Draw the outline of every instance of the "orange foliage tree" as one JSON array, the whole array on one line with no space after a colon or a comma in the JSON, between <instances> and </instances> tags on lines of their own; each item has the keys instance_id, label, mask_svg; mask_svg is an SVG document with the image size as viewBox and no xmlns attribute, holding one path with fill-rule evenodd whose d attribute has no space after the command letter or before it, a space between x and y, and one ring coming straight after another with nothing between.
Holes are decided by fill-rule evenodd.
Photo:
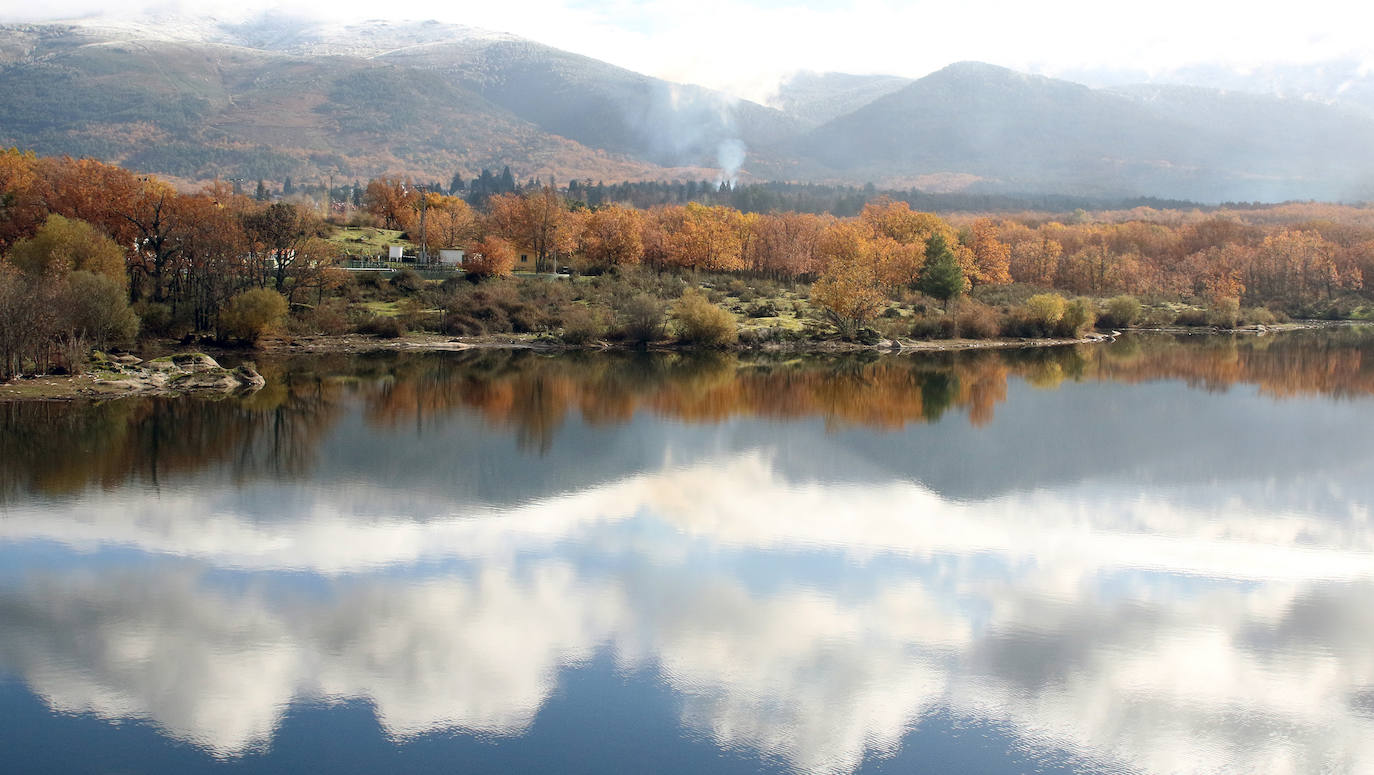
<instances>
[{"instance_id":1,"label":"orange foliage tree","mask_svg":"<svg viewBox=\"0 0 1374 775\"><path fill-rule=\"evenodd\" d=\"M515 263L515 250L509 242L497 236L488 236L478 242L464 258L464 268L468 274L480 278L487 278L510 275Z\"/></svg>"}]
</instances>

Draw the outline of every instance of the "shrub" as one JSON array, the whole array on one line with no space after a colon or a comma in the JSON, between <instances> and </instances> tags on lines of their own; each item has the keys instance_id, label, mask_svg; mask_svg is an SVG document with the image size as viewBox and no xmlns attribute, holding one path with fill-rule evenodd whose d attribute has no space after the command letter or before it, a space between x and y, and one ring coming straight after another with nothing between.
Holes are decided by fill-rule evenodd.
<instances>
[{"instance_id":1,"label":"shrub","mask_svg":"<svg viewBox=\"0 0 1374 775\"><path fill-rule=\"evenodd\" d=\"M142 330L157 336L163 336L167 334L172 322L173 316L170 306L160 303L143 301L136 304L133 309L136 315L140 318Z\"/></svg>"},{"instance_id":2,"label":"shrub","mask_svg":"<svg viewBox=\"0 0 1374 775\"><path fill-rule=\"evenodd\" d=\"M874 321L873 328L880 334L883 339L896 339L907 336L910 326L908 322L900 316L894 317L881 316Z\"/></svg>"},{"instance_id":3,"label":"shrub","mask_svg":"<svg viewBox=\"0 0 1374 775\"><path fill-rule=\"evenodd\" d=\"M656 298L645 293L640 293L631 297L621 305L619 311L622 321L620 333L628 340L636 342L648 342L663 338L665 323L663 302Z\"/></svg>"},{"instance_id":4,"label":"shrub","mask_svg":"<svg viewBox=\"0 0 1374 775\"><path fill-rule=\"evenodd\" d=\"M995 309L987 305L976 302L970 301L960 305L957 316L957 333L964 338L977 339L988 339L997 337L1000 333L1002 324L1001 317Z\"/></svg>"},{"instance_id":5,"label":"shrub","mask_svg":"<svg viewBox=\"0 0 1374 775\"><path fill-rule=\"evenodd\" d=\"M705 346L719 347L735 343L738 337L737 325L733 314L726 310L709 302L699 290L692 289L682 295L673 306L672 316L677 326L679 337L684 341Z\"/></svg>"},{"instance_id":6,"label":"shrub","mask_svg":"<svg viewBox=\"0 0 1374 775\"><path fill-rule=\"evenodd\" d=\"M753 303L746 309L746 315L751 318L775 317L779 315L779 310L771 300L764 300Z\"/></svg>"},{"instance_id":7,"label":"shrub","mask_svg":"<svg viewBox=\"0 0 1374 775\"><path fill-rule=\"evenodd\" d=\"M288 312L288 302L280 293L263 288L245 291L231 298L220 311L219 324L221 338L231 337L250 344L256 343L261 336L280 325Z\"/></svg>"},{"instance_id":8,"label":"shrub","mask_svg":"<svg viewBox=\"0 0 1374 775\"><path fill-rule=\"evenodd\" d=\"M305 313L302 317L302 324L307 330L317 333L329 335L338 335L346 333L349 329L348 310L347 303L341 299L328 299Z\"/></svg>"},{"instance_id":9,"label":"shrub","mask_svg":"<svg viewBox=\"0 0 1374 775\"><path fill-rule=\"evenodd\" d=\"M141 301L131 307L140 320L140 330L147 334L167 338L180 339L194 327L184 314L178 314L167 304L145 301Z\"/></svg>"},{"instance_id":10,"label":"shrub","mask_svg":"<svg viewBox=\"0 0 1374 775\"><path fill-rule=\"evenodd\" d=\"M561 338L566 342L572 344L581 344L598 339L605 335L607 327L604 314L601 310L582 305L572 305L563 311Z\"/></svg>"},{"instance_id":11,"label":"shrub","mask_svg":"<svg viewBox=\"0 0 1374 775\"><path fill-rule=\"evenodd\" d=\"M1242 322L1249 325L1273 325L1279 322L1277 316L1267 308L1261 307L1243 309L1241 313Z\"/></svg>"},{"instance_id":12,"label":"shrub","mask_svg":"<svg viewBox=\"0 0 1374 775\"><path fill-rule=\"evenodd\" d=\"M1047 293L1033 296L1028 299L1024 305L1025 317L1032 324L1040 327L1042 336L1048 334L1056 328L1064 316L1066 309L1066 300L1058 294Z\"/></svg>"},{"instance_id":13,"label":"shrub","mask_svg":"<svg viewBox=\"0 0 1374 775\"><path fill-rule=\"evenodd\" d=\"M952 316L922 316L917 318L910 329L912 338L921 340L942 339L948 339L953 337L955 328L955 320Z\"/></svg>"},{"instance_id":14,"label":"shrub","mask_svg":"<svg viewBox=\"0 0 1374 775\"><path fill-rule=\"evenodd\" d=\"M1208 314L1205 310L1189 308L1182 311L1177 315L1173 321L1174 325L1188 327L1198 327L1210 325L1208 321Z\"/></svg>"},{"instance_id":15,"label":"shrub","mask_svg":"<svg viewBox=\"0 0 1374 775\"><path fill-rule=\"evenodd\" d=\"M431 314L423 302L416 298L406 298L399 305L399 317L405 329L413 331L423 330L431 324Z\"/></svg>"},{"instance_id":16,"label":"shrub","mask_svg":"<svg viewBox=\"0 0 1374 775\"><path fill-rule=\"evenodd\" d=\"M357 333L384 338L399 338L405 334L406 330L401 320L395 317L379 315L372 315L359 322L356 328Z\"/></svg>"},{"instance_id":17,"label":"shrub","mask_svg":"<svg viewBox=\"0 0 1374 775\"><path fill-rule=\"evenodd\" d=\"M465 312L450 311L444 314L439 325L439 329L442 333L453 336L477 336L486 333L486 327L482 321Z\"/></svg>"},{"instance_id":18,"label":"shrub","mask_svg":"<svg viewBox=\"0 0 1374 775\"><path fill-rule=\"evenodd\" d=\"M1207 309L1206 318L1207 325L1225 329L1232 329L1238 325L1240 318L1240 311L1239 300L1235 298L1224 298L1216 301Z\"/></svg>"},{"instance_id":19,"label":"shrub","mask_svg":"<svg viewBox=\"0 0 1374 775\"><path fill-rule=\"evenodd\" d=\"M127 302L127 292L121 283L106 275L76 270L69 275L65 299L62 304L65 327L93 346L103 348L110 345L122 347L131 344L138 332L140 321Z\"/></svg>"},{"instance_id":20,"label":"shrub","mask_svg":"<svg viewBox=\"0 0 1374 775\"><path fill-rule=\"evenodd\" d=\"M416 293L425 288L426 282L420 274L412 269L406 268L397 273L390 281L393 288L407 295Z\"/></svg>"},{"instance_id":21,"label":"shrub","mask_svg":"<svg viewBox=\"0 0 1374 775\"><path fill-rule=\"evenodd\" d=\"M437 303L445 310L447 323L440 323L447 333L482 333L470 330L469 319L479 321L482 329L489 333L530 333L553 330L560 325L558 310L566 305L572 293L558 282L534 280L522 283L514 281L487 282L476 286L467 285L441 298Z\"/></svg>"},{"instance_id":22,"label":"shrub","mask_svg":"<svg viewBox=\"0 0 1374 775\"><path fill-rule=\"evenodd\" d=\"M1099 326L1105 328L1127 328L1133 326L1140 318L1142 310L1141 304L1134 296L1122 295L1113 298L1108 301L1104 314L1099 317Z\"/></svg>"},{"instance_id":23,"label":"shrub","mask_svg":"<svg viewBox=\"0 0 1374 775\"><path fill-rule=\"evenodd\" d=\"M1063 314L1055 330L1056 335L1066 337L1080 337L1095 324L1097 314L1095 306L1090 299L1080 297L1068 302L1065 306Z\"/></svg>"},{"instance_id":24,"label":"shrub","mask_svg":"<svg viewBox=\"0 0 1374 775\"><path fill-rule=\"evenodd\" d=\"M881 333L872 327L861 327L855 333L853 338L855 342L866 345L874 345L881 341L883 337Z\"/></svg>"}]
</instances>

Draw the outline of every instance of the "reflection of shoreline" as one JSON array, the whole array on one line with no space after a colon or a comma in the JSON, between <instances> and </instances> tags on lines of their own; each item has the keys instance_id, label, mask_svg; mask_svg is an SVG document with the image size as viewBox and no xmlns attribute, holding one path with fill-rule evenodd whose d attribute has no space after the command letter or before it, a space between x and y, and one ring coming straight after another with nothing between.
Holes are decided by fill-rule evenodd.
<instances>
[{"instance_id":1,"label":"reflection of shoreline","mask_svg":"<svg viewBox=\"0 0 1374 775\"><path fill-rule=\"evenodd\" d=\"M1208 391L1252 383L1266 396L1374 396L1374 358L1363 358L1371 338L1355 328L1242 339L1149 337L1125 339L1106 347L934 354L920 357L783 357L743 359L731 354L579 354L544 356L525 351L473 351L444 354L390 354L354 359L319 356L264 366L270 385L252 399L211 402L192 400L115 401L96 406L0 403L0 458L12 463L0 471L0 503L24 491L57 494L139 480L156 486L165 474L218 466L234 477L296 478L309 472L319 444L354 401L361 401L366 418L375 428L402 431L453 416L476 416L497 432L509 434L521 451L546 455L571 418L593 427L622 426L641 413L693 424L717 424L740 418L799 423L819 418L830 431L858 428L892 431L937 423L950 411L964 412L974 427L987 427L1006 400L1012 377L1046 390L1071 382L1141 383L1175 379Z\"/></svg>"}]
</instances>

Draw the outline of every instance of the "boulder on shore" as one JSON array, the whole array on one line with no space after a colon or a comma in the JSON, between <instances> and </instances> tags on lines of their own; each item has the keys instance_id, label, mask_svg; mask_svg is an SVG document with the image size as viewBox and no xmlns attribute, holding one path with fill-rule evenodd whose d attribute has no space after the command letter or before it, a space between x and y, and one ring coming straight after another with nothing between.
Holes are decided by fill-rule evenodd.
<instances>
[{"instance_id":1,"label":"boulder on shore","mask_svg":"<svg viewBox=\"0 0 1374 775\"><path fill-rule=\"evenodd\" d=\"M265 385L265 380L250 363L231 369L223 367L214 358L202 353L183 353L136 364L112 364L106 368L115 378L101 380L109 384L119 384L128 388L131 393L171 393L256 391Z\"/></svg>"}]
</instances>

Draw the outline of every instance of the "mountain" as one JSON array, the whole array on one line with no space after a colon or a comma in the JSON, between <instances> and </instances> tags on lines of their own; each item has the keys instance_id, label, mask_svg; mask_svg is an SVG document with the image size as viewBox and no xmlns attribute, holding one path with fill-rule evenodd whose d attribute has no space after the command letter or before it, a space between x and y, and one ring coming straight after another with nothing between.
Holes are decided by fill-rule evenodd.
<instances>
[{"instance_id":1,"label":"mountain","mask_svg":"<svg viewBox=\"0 0 1374 775\"><path fill-rule=\"evenodd\" d=\"M1122 69L1079 69L1059 76L1105 88L1131 87L1137 85L1164 86L1188 86L1325 103L1374 115L1374 75L1362 60L1351 58L1339 58L1326 61L1302 64L1274 63L1240 69L1218 65L1195 65L1161 71Z\"/></svg>"},{"instance_id":2,"label":"mountain","mask_svg":"<svg viewBox=\"0 0 1374 775\"><path fill-rule=\"evenodd\" d=\"M252 48L233 30L56 24L0 26L0 93L6 96L7 120L0 125L0 143L30 147L42 153L88 155L113 160L134 168L193 179L217 176L272 179L332 173L360 177L395 174L446 180L456 169L473 176L479 167L509 165L530 175L624 179L712 176L716 165L714 154L696 159L682 153L680 169L671 159L628 155L610 142L591 147L525 119L437 68L419 68L384 58L394 47L353 45L350 56L313 36L282 34L270 47ZM479 49L495 41L459 30L458 41Z\"/></svg>"},{"instance_id":3,"label":"mountain","mask_svg":"<svg viewBox=\"0 0 1374 775\"><path fill-rule=\"evenodd\" d=\"M911 83L911 79L886 75L859 75L843 73L820 73L805 71L795 73L781 83L771 104L811 126L815 126L852 112Z\"/></svg>"},{"instance_id":4,"label":"mountain","mask_svg":"<svg viewBox=\"0 0 1374 775\"><path fill-rule=\"evenodd\" d=\"M1148 195L1204 201L1374 197L1374 113L1337 102L1158 84L1098 88L978 63L960 63L915 80L893 76L803 72L782 83L770 107L694 85L673 83L508 34L433 22L328 24L273 14L243 24L197 19L147 23L98 21L0 26L0 91L6 110L0 142L52 154L89 155L181 179L359 179L386 174L433 181L509 164L517 176L613 180L733 178L879 184L884 187L1111 196Z\"/></svg>"},{"instance_id":5,"label":"mountain","mask_svg":"<svg viewBox=\"0 0 1374 775\"><path fill-rule=\"evenodd\" d=\"M1365 141L1374 135L1374 121L1358 113L1316 102L1196 89L1153 87L1109 91L979 63L958 63L938 71L810 131L796 143L797 152L851 175L898 184L902 176L940 171L969 173L1005 189L1112 194L1139 192L1204 201L1368 196L1374 188L1374 150Z\"/></svg>"},{"instance_id":6,"label":"mountain","mask_svg":"<svg viewBox=\"0 0 1374 775\"><path fill-rule=\"evenodd\" d=\"M801 130L798 120L780 111L697 86L676 84L643 75L593 59L525 40L491 38L483 40L464 40L406 47L379 55L375 60L442 75L546 131L591 146L668 166L712 161L732 178L743 160L744 148L754 149L750 169L757 175L777 175L785 165L771 150Z\"/></svg>"}]
</instances>

